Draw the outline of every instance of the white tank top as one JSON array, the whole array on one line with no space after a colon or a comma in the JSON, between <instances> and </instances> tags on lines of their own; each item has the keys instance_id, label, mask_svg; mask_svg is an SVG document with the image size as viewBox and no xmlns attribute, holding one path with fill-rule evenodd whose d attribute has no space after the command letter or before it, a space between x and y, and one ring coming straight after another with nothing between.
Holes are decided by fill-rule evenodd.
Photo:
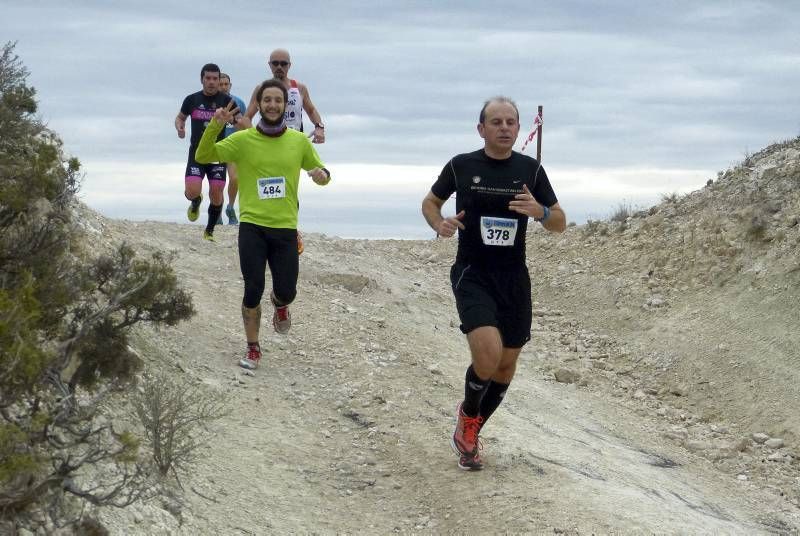
<instances>
[{"instance_id":1,"label":"white tank top","mask_svg":"<svg viewBox=\"0 0 800 536\"><path fill-rule=\"evenodd\" d=\"M285 120L287 127L295 130L302 131L303 129L303 119L302 115L303 107L303 101L301 93L296 80L290 79L290 86L288 90L288 100L285 113Z\"/></svg>"}]
</instances>

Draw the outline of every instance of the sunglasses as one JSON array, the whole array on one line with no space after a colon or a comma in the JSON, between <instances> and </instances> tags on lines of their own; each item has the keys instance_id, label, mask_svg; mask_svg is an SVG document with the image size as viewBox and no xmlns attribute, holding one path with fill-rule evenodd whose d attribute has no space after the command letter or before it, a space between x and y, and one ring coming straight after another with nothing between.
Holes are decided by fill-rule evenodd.
<instances>
[{"instance_id":1,"label":"sunglasses","mask_svg":"<svg viewBox=\"0 0 800 536\"><path fill-rule=\"evenodd\" d=\"M291 63L287 61L283 61L273 60L269 62L272 66L276 67L280 66L282 67L286 67Z\"/></svg>"}]
</instances>

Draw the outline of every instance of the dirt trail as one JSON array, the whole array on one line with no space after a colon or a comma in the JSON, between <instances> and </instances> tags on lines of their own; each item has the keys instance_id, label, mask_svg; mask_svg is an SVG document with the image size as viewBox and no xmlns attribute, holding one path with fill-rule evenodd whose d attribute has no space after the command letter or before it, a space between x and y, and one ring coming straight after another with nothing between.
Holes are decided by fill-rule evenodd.
<instances>
[{"instance_id":1,"label":"dirt trail","mask_svg":"<svg viewBox=\"0 0 800 536\"><path fill-rule=\"evenodd\" d=\"M183 284L193 292L198 315L175 329L138 332L134 345L150 367L163 368L227 392L234 413L215 427L216 436L185 480L184 504L169 511L159 499L121 511L107 510L99 515L115 534L423 533L733 533L748 534L797 533L800 529L800 510L773 482L738 478L736 470L722 470L715 461L671 437L680 408L659 395L633 392L643 380L634 364L646 350L646 337L608 334L592 314L582 315L580 301L547 300L560 273L556 261L535 282L536 316L532 343L525 347L518 372L506 401L483 431L485 471L462 473L447 443L467 361L466 344L460 332L447 277L455 249L455 241L357 241L307 234L298 299L292 307L294 325L288 337L273 334L266 314L261 339L267 355L255 376L248 376L235 364L243 349L240 322L241 286L234 227L219 228L217 244L202 242L200 226L110 221L99 218L86 224L105 242L126 240L142 253L152 250L176 251L175 268ZM559 383L553 371L567 367L578 373L577 383Z\"/></svg>"}]
</instances>

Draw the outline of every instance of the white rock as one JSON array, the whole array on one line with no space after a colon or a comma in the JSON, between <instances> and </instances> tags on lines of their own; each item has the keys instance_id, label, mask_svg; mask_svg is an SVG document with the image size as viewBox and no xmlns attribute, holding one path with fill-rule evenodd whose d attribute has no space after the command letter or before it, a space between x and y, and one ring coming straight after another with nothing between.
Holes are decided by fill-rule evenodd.
<instances>
[{"instance_id":1,"label":"white rock","mask_svg":"<svg viewBox=\"0 0 800 536\"><path fill-rule=\"evenodd\" d=\"M580 374L573 370L564 368L560 368L553 372L555 378L557 382L570 384L574 383L580 379Z\"/></svg>"},{"instance_id":2,"label":"white rock","mask_svg":"<svg viewBox=\"0 0 800 536\"><path fill-rule=\"evenodd\" d=\"M685 447L689 450L693 452L697 452L707 450L708 450L713 446L709 442L705 441L697 440L686 441Z\"/></svg>"},{"instance_id":3,"label":"white rock","mask_svg":"<svg viewBox=\"0 0 800 536\"><path fill-rule=\"evenodd\" d=\"M741 481L746 481L748 480L748 476L744 474L739 474L737 477L738 480Z\"/></svg>"},{"instance_id":4,"label":"white rock","mask_svg":"<svg viewBox=\"0 0 800 536\"><path fill-rule=\"evenodd\" d=\"M753 433L751 437L752 437L753 441L759 444L762 444L771 438L767 434L761 433Z\"/></svg>"},{"instance_id":5,"label":"white rock","mask_svg":"<svg viewBox=\"0 0 800 536\"><path fill-rule=\"evenodd\" d=\"M764 443L768 448L775 449L779 449L783 447L784 445L784 440L779 438L770 438Z\"/></svg>"}]
</instances>

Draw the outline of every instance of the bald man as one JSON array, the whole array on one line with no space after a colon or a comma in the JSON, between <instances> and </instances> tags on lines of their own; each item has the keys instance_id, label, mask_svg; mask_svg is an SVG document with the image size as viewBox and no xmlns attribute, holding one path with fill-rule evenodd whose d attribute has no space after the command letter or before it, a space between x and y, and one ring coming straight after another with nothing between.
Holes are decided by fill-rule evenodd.
<instances>
[{"instance_id":1,"label":"bald man","mask_svg":"<svg viewBox=\"0 0 800 536\"><path fill-rule=\"evenodd\" d=\"M311 100L307 86L293 79L288 78L288 73L291 66L290 54L286 49L278 48L271 52L268 62L268 66L274 78L282 82L288 93L288 99L286 104L285 117L286 126L297 131L304 132L303 121L303 112L306 112L314 127L311 137L313 143L325 143L325 134L321 116ZM252 126L252 121L258 109L258 93L261 86L259 83L254 90L244 116L240 121L240 128L247 128ZM303 252L304 246L301 233L297 231L297 244L299 253Z\"/></svg>"},{"instance_id":2,"label":"bald man","mask_svg":"<svg viewBox=\"0 0 800 536\"><path fill-rule=\"evenodd\" d=\"M324 128L320 114L311 100L307 86L287 76L291 65L290 53L284 49L276 49L270 54L268 65L274 78L281 81L286 88L289 95L285 113L286 127L303 132L303 111L307 114L314 127L312 139L313 143L324 143L325 139ZM261 85L259 84L254 90L245 114L245 121L249 122L245 127L251 126L253 118L258 110L257 94Z\"/></svg>"}]
</instances>

